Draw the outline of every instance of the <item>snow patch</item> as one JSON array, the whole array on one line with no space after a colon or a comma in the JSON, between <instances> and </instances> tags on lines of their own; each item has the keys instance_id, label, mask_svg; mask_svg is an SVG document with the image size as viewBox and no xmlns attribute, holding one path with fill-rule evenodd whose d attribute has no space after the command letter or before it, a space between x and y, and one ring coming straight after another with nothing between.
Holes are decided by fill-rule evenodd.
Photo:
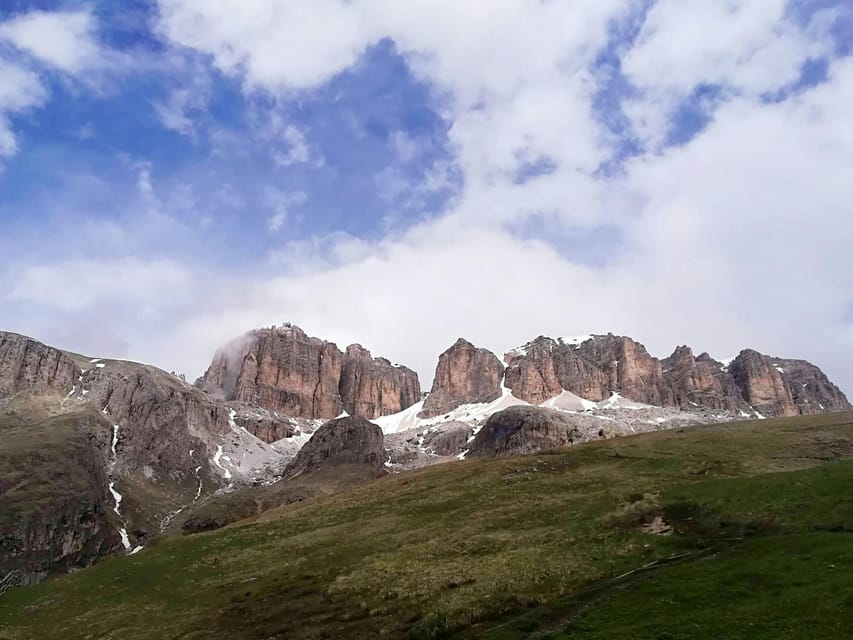
<instances>
[{"instance_id":1,"label":"snow patch","mask_svg":"<svg viewBox=\"0 0 853 640\"><path fill-rule=\"evenodd\" d=\"M113 510L117 515L121 516L120 509L120 505L123 497L115 488L115 482L110 480L108 487L109 491L112 496L114 501L114 505Z\"/></svg>"},{"instance_id":2,"label":"snow patch","mask_svg":"<svg viewBox=\"0 0 853 640\"><path fill-rule=\"evenodd\" d=\"M590 411L596 409L597 405L593 402L576 395L569 391L565 390L557 396L538 404L541 407L567 412L577 412Z\"/></svg>"},{"instance_id":3,"label":"snow patch","mask_svg":"<svg viewBox=\"0 0 853 640\"><path fill-rule=\"evenodd\" d=\"M650 408L653 406L633 401L625 398L623 398L618 392L612 392L612 395L608 399L598 403L596 406L599 409L645 409Z\"/></svg>"},{"instance_id":4,"label":"snow patch","mask_svg":"<svg viewBox=\"0 0 853 640\"><path fill-rule=\"evenodd\" d=\"M213 464L221 470L225 479L230 480L232 479L232 475L230 471L223 466L220 461L223 456L223 449L222 445L217 445L217 449L212 460Z\"/></svg>"},{"instance_id":5,"label":"snow patch","mask_svg":"<svg viewBox=\"0 0 853 640\"><path fill-rule=\"evenodd\" d=\"M731 364L736 358L736 356L733 357L731 357L718 360L722 366L721 368L723 372L724 371L727 372Z\"/></svg>"},{"instance_id":6,"label":"snow patch","mask_svg":"<svg viewBox=\"0 0 853 640\"><path fill-rule=\"evenodd\" d=\"M593 335L588 334L586 335L575 336L565 337L558 337L557 340L560 343L576 347L594 338Z\"/></svg>"},{"instance_id":7,"label":"snow patch","mask_svg":"<svg viewBox=\"0 0 853 640\"><path fill-rule=\"evenodd\" d=\"M127 551L130 551L132 547L129 539L127 531L125 527L120 527L119 532L121 538L122 544Z\"/></svg>"},{"instance_id":8,"label":"snow patch","mask_svg":"<svg viewBox=\"0 0 853 640\"><path fill-rule=\"evenodd\" d=\"M117 455L117 449L116 449L118 441L119 425L115 424L117 425L113 425L113 435L111 445L111 450L113 458L115 459ZM114 459L113 465L115 461Z\"/></svg>"},{"instance_id":9,"label":"snow patch","mask_svg":"<svg viewBox=\"0 0 853 640\"><path fill-rule=\"evenodd\" d=\"M228 419L229 427L234 431L239 431L238 427L235 420L236 416L236 412L234 409L230 409Z\"/></svg>"}]
</instances>

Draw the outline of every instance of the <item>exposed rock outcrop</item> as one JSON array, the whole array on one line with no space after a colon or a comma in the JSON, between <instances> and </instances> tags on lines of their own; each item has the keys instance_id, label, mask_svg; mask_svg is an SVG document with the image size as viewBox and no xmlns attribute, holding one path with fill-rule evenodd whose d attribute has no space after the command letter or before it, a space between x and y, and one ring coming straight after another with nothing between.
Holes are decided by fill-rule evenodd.
<instances>
[{"instance_id":1,"label":"exposed rock outcrop","mask_svg":"<svg viewBox=\"0 0 853 640\"><path fill-rule=\"evenodd\" d=\"M19 391L27 389L55 390L68 392L73 386L76 379L79 375L79 368L71 357L61 350L48 346L30 338L11 333L0 332L0 398L6 397Z\"/></svg>"},{"instance_id":2,"label":"exposed rock outcrop","mask_svg":"<svg viewBox=\"0 0 853 640\"><path fill-rule=\"evenodd\" d=\"M661 364L659 360L650 356L643 345L630 338L610 334L603 336L596 336L581 343L576 350L578 357L605 373L608 385L600 390L605 397L614 392L636 401L653 405L671 405L673 401L671 392L664 381ZM577 393L572 387L567 390Z\"/></svg>"},{"instance_id":3,"label":"exposed rock outcrop","mask_svg":"<svg viewBox=\"0 0 853 640\"><path fill-rule=\"evenodd\" d=\"M468 455L478 457L491 457L535 452L540 450L567 446L579 439L581 434L575 423L574 417L554 410L527 406L514 406L492 415L474 439L469 448Z\"/></svg>"},{"instance_id":4,"label":"exposed rock outcrop","mask_svg":"<svg viewBox=\"0 0 853 640\"><path fill-rule=\"evenodd\" d=\"M333 418L341 414L343 407L338 389L342 365L342 354L333 343L310 337L296 326L279 327L251 332L252 338L247 354L243 357L237 379L234 399L254 404L292 416L308 418Z\"/></svg>"},{"instance_id":5,"label":"exposed rock outcrop","mask_svg":"<svg viewBox=\"0 0 853 640\"><path fill-rule=\"evenodd\" d=\"M292 420L278 416L273 413L250 406L246 406L233 417L236 424L265 443L273 443L297 435L298 431L297 425Z\"/></svg>"},{"instance_id":6,"label":"exposed rock outcrop","mask_svg":"<svg viewBox=\"0 0 853 640\"><path fill-rule=\"evenodd\" d=\"M433 455L440 456L456 455L462 452L474 433L474 427L461 422L448 422L441 425L441 429L425 431L422 436L422 445L423 449Z\"/></svg>"},{"instance_id":7,"label":"exposed rock outcrop","mask_svg":"<svg viewBox=\"0 0 853 640\"><path fill-rule=\"evenodd\" d=\"M327 467L350 465L367 466L380 473L386 459L382 429L362 417L351 416L329 421L317 430L285 470L285 478L293 478Z\"/></svg>"},{"instance_id":8,"label":"exposed rock outcrop","mask_svg":"<svg viewBox=\"0 0 853 640\"><path fill-rule=\"evenodd\" d=\"M251 332L220 350L198 385L217 397L255 404L288 416L323 419L337 418L344 411L351 415L373 418L398 412L418 402L421 394L417 374L409 368L395 365L383 358L373 358L369 351L358 345L350 345L344 354L332 343L309 336L298 327L290 324Z\"/></svg>"},{"instance_id":9,"label":"exposed rock outcrop","mask_svg":"<svg viewBox=\"0 0 853 640\"><path fill-rule=\"evenodd\" d=\"M540 336L520 349L505 355L508 365L506 373L506 386L512 390L514 396L532 404L539 404L558 395L564 390L570 391L576 395L595 402L603 400L610 396L611 375L581 357L576 353L578 345Z\"/></svg>"},{"instance_id":10,"label":"exposed rock outcrop","mask_svg":"<svg viewBox=\"0 0 853 640\"><path fill-rule=\"evenodd\" d=\"M566 391L593 402L603 401L614 393L636 402L659 406L671 406L690 411L700 410L725 411L743 415L784 416L847 410L851 407L844 395L818 368L805 361L774 358L746 349L726 367L705 353L696 357L688 346L678 347L672 355L662 361L649 355L643 346L632 339L608 334L564 341L541 337L506 354L506 385L516 397L532 404L540 404Z\"/></svg>"},{"instance_id":11,"label":"exposed rock outcrop","mask_svg":"<svg viewBox=\"0 0 853 640\"><path fill-rule=\"evenodd\" d=\"M534 404L538 404L561 393L565 390L590 401L597 402L607 399L613 393L619 393L630 399L649 404L663 405L671 402L671 394L664 381L660 362L649 355L643 346L630 338L609 334L605 336L590 336L585 339L567 342L541 336L519 350L507 354L508 366L506 384L516 397Z\"/></svg>"},{"instance_id":12,"label":"exposed rock outcrop","mask_svg":"<svg viewBox=\"0 0 853 640\"><path fill-rule=\"evenodd\" d=\"M773 359L748 348L742 351L729 366L729 370L748 404L765 417L788 416L800 415L800 410L794 402L789 386L785 382L781 373L774 364Z\"/></svg>"},{"instance_id":13,"label":"exposed rock outcrop","mask_svg":"<svg viewBox=\"0 0 853 640\"><path fill-rule=\"evenodd\" d=\"M725 369L721 363L714 360L705 352L696 358L690 346L681 346L669 357L662 361L664 379L671 390L673 405L689 410L698 407L716 410L741 411L749 411L750 407L744 398L733 376Z\"/></svg>"},{"instance_id":14,"label":"exposed rock outcrop","mask_svg":"<svg viewBox=\"0 0 853 640\"><path fill-rule=\"evenodd\" d=\"M358 344L348 346L344 355L339 387L344 409L350 415L371 419L400 412L421 400L421 391L417 373L406 367L394 364L383 358L373 358L370 352Z\"/></svg>"},{"instance_id":15,"label":"exposed rock outcrop","mask_svg":"<svg viewBox=\"0 0 853 640\"><path fill-rule=\"evenodd\" d=\"M774 367L789 387L792 399L797 406L801 414L806 415L839 411L846 411L852 408L843 392L816 366L806 361L789 359L771 358Z\"/></svg>"},{"instance_id":16,"label":"exposed rock outcrop","mask_svg":"<svg viewBox=\"0 0 853 640\"><path fill-rule=\"evenodd\" d=\"M424 402L421 417L428 418L443 414L463 404L490 402L500 397L504 368L497 356L485 349L477 347L461 338L452 346L440 355L431 392Z\"/></svg>"},{"instance_id":17,"label":"exposed rock outcrop","mask_svg":"<svg viewBox=\"0 0 853 640\"><path fill-rule=\"evenodd\" d=\"M23 411L19 405L14 411L6 407L0 419L0 575L19 570L25 584L36 583L46 576L88 566L100 558L122 547L112 512L105 467L110 438L110 427L96 412L84 409L65 415L42 418L37 408L34 417L25 404Z\"/></svg>"}]
</instances>

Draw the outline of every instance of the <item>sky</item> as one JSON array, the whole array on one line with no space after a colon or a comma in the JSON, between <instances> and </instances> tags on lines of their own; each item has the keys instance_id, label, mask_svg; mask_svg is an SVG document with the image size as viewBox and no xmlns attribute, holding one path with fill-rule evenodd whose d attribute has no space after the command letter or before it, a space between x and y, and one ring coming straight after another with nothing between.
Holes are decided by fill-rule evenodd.
<instances>
[{"instance_id":1,"label":"sky","mask_svg":"<svg viewBox=\"0 0 853 640\"><path fill-rule=\"evenodd\" d=\"M853 7L848 0L271 0L4 0L0 12L0 328L89 355L140 360L195 377L203 372L216 348L249 329L291 322L342 347L353 342L417 370L428 388L438 355L460 336L499 353L537 337L610 332L632 336L661 358L683 343L722 359L750 347L772 355L811 359L847 391L853 392Z\"/></svg>"}]
</instances>

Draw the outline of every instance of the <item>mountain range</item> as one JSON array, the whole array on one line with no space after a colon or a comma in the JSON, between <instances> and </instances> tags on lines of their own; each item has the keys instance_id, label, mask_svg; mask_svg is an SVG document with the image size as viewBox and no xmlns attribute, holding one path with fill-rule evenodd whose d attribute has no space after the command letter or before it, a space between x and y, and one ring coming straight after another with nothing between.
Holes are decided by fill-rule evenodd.
<instances>
[{"instance_id":1,"label":"mountain range","mask_svg":"<svg viewBox=\"0 0 853 640\"><path fill-rule=\"evenodd\" d=\"M538 337L500 357L461 338L439 356L431 391L423 394L416 371L374 355L357 343L344 349L287 324L252 331L222 347L195 385L150 365L73 354L16 334L0 332L0 578L14 571L25 584L82 567L113 553L141 553L156 537L211 528L284 503L335 490L362 479L471 456L497 456L644 431L742 419L807 415L852 409L845 396L816 366L806 361L773 357L747 349L731 360L721 362L682 345L664 359L654 358L637 340L611 334L561 338Z\"/></svg>"}]
</instances>

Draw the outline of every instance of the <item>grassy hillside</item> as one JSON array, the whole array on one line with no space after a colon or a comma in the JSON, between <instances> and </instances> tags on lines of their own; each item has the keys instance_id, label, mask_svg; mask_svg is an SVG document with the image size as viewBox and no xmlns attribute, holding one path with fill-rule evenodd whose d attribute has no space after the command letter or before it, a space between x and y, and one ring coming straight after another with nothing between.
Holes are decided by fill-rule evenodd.
<instances>
[{"instance_id":1,"label":"grassy hillside","mask_svg":"<svg viewBox=\"0 0 853 640\"><path fill-rule=\"evenodd\" d=\"M471 460L385 478L348 492L284 507L249 522L210 533L164 541L136 556L109 560L77 574L8 593L0 599L0 638L121 638L125 640L175 638L441 638L445 637L528 638L777 638L844 637L840 630L850 628L853 512L853 415L740 423L656 433L584 445L567 450L499 460Z\"/></svg>"}]
</instances>

